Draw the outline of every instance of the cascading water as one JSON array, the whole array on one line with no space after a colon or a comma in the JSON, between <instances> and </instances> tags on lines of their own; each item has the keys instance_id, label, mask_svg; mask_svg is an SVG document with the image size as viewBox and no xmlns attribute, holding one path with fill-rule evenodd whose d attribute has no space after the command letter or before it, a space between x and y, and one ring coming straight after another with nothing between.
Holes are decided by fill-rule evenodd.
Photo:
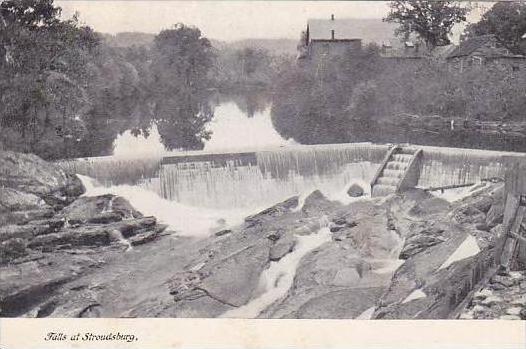
<instances>
[{"instance_id":1,"label":"cascading water","mask_svg":"<svg viewBox=\"0 0 526 349\"><path fill-rule=\"evenodd\" d=\"M358 183L364 188L367 195L370 188L369 183L386 153L388 146L363 143L349 144L305 146L293 146L253 152L222 154L199 152L175 153L163 159L153 157L136 159L113 157L82 159L61 162L62 167L70 171L95 178L102 185L94 191L101 194L111 192L125 197L144 214L153 215L182 233L193 235L205 235L216 229L224 229L225 221L230 225L241 222L243 217L299 194L301 201L314 190L319 190L330 199L346 204L353 200L345 193L351 183ZM504 168L501 152L485 152L461 149L450 149L423 147L423 163L419 183L421 187L477 182L482 178L501 175ZM406 166L409 158L406 154L397 154L396 161L389 162L385 171L399 176L402 172L397 168ZM379 185L392 185L394 181Z\"/></svg>"},{"instance_id":2,"label":"cascading water","mask_svg":"<svg viewBox=\"0 0 526 349\"><path fill-rule=\"evenodd\" d=\"M132 206L144 214L154 216L161 222L168 225L180 235L189 236L206 236L225 227L237 225L241 223L245 217L254 212L249 209L217 209L213 210L196 207L192 207L164 199L154 192L137 186L127 185L120 185L107 187L100 185L94 179L80 175L78 175L86 189L85 196L96 196L106 194L112 194L123 197L129 201Z\"/></svg>"},{"instance_id":3,"label":"cascading water","mask_svg":"<svg viewBox=\"0 0 526 349\"><path fill-rule=\"evenodd\" d=\"M117 159L101 158L68 163L65 167L82 174L92 174L96 179L80 176L88 190L86 195L99 195L110 193L124 197L137 209L146 215L152 215L183 235L204 236L221 229L241 223L245 217L296 195L304 197L315 190L321 190L329 199L349 203L352 199L346 193L349 183L360 183L368 194L369 182L378 165L363 160L370 159L377 160L381 158L384 146L359 145L343 146L294 147L289 150L280 149L258 153L234 154L230 157L221 155L200 154L200 161L160 164L159 159ZM193 154L185 153L186 158L192 158ZM160 178L156 178L156 171L160 173Z\"/></svg>"},{"instance_id":4,"label":"cascading water","mask_svg":"<svg viewBox=\"0 0 526 349\"><path fill-rule=\"evenodd\" d=\"M277 262L271 262L268 268L261 274L258 288L262 293L245 305L222 314L221 317L226 318L255 318L264 310L269 306L286 295L289 289L292 287L298 266L301 260L305 255L327 242L331 241L331 234L328 225L327 217L323 217L320 221L320 228L317 232L310 235L300 235L296 236L297 242L293 251L282 258Z\"/></svg>"},{"instance_id":5,"label":"cascading water","mask_svg":"<svg viewBox=\"0 0 526 349\"><path fill-rule=\"evenodd\" d=\"M217 207L254 207L262 204L271 205L293 196L320 190L332 200L346 201L350 197L345 193L349 183L360 183L367 193L369 189L369 182L377 169L385 147L368 145L331 146L294 147L272 151L239 154L237 159L214 154L202 155L195 159L173 157L164 160L161 171L161 190L163 197L194 206Z\"/></svg>"},{"instance_id":6,"label":"cascading water","mask_svg":"<svg viewBox=\"0 0 526 349\"><path fill-rule=\"evenodd\" d=\"M56 163L67 172L79 174L96 179L101 184L107 186L125 184L134 185L149 186L151 190L159 192L159 185L155 180L159 175L161 156L149 156L130 158L123 158L112 156L106 157L96 157L67 160L62 160Z\"/></svg>"},{"instance_id":7,"label":"cascading water","mask_svg":"<svg viewBox=\"0 0 526 349\"><path fill-rule=\"evenodd\" d=\"M420 187L434 187L444 185L449 185L475 183L487 178L498 177L504 178L505 168L505 161L503 156L515 156L523 154L491 151L485 151L469 149L429 147L424 149L423 154L423 164L418 185Z\"/></svg>"}]
</instances>

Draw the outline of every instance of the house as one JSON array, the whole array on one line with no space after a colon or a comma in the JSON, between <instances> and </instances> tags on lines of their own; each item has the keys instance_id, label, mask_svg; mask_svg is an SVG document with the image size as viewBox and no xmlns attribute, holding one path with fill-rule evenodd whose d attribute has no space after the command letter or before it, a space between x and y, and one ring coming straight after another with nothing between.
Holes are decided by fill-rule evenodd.
<instances>
[{"instance_id":1,"label":"house","mask_svg":"<svg viewBox=\"0 0 526 349\"><path fill-rule=\"evenodd\" d=\"M380 52L380 56L393 63L404 62L410 64L425 57L426 53L425 47L409 39L405 42L400 42L394 35L396 24L388 23L378 19L368 19L348 18L338 19L333 15L327 19L308 19L306 30L302 33L298 49L298 60L303 61L309 61L322 66L331 59L336 57L357 56L362 52L362 45L370 43L383 43Z\"/></svg>"},{"instance_id":2,"label":"house","mask_svg":"<svg viewBox=\"0 0 526 349\"><path fill-rule=\"evenodd\" d=\"M506 68L514 71L526 68L526 56L514 54L508 49L499 43L495 35L489 34L466 39L459 44L446 58L450 69L455 69L461 72L472 67L484 65L496 66Z\"/></svg>"},{"instance_id":3,"label":"house","mask_svg":"<svg viewBox=\"0 0 526 349\"><path fill-rule=\"evenodd\" d=\"M352 29L352 25L349 25L350 19L336 19L334 15L331 15L330 19L312 19L308 20L306 31L303 32L300 43L298 46L299 54L298 58L302 59L306 58L315 61L346 55L350 55L361 52L362 46L362 39L355 36Z\"/></svg>"},{"instance_id":4,"label":"house","mask_svg":"<svg viewBox=\"0 0 526 349\"><path fill-rule=\"evenodd\" d=\"M402 43L397 41L393 44L390 42L384 42L381 47L380 56L386 60L398 63L403 62L415 62L427 56L428 52L425 47L419 43L416 43L412 41L406 41Z\"/></svg>"}]
</instances>

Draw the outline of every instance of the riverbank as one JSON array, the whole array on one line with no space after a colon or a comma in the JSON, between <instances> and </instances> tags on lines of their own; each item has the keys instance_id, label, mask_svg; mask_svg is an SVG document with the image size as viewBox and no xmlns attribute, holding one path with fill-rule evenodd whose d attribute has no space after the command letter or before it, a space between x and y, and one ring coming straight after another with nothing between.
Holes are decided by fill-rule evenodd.
<instances>
[{"instance_id":1,"label":"riverbank","mask_svg":"<svg viewBox=\"0 0 526 349\"><path fill-rule=\"evenodd\" d=\"M139 212L124 197L108 194L86 197L84 187L78 178L32 155L0 152L0 253L0 312L1 316L56 317L206 317L411 319L468 318L522 318L524 311L522 265L516 264L517 272L492 278L496 250L500 240L503 209L503 183L488 183L452 191L440 197L418 189L385 198L356 197L344 202L331 201L318 190L305 197L294 197L245 218L240 225L224 227L199 238L188 237ZM498 302L482 301L488 296L487 288L503 293ZM173 217L184 221L187 217Z\"/></svg>"}]
</instances>

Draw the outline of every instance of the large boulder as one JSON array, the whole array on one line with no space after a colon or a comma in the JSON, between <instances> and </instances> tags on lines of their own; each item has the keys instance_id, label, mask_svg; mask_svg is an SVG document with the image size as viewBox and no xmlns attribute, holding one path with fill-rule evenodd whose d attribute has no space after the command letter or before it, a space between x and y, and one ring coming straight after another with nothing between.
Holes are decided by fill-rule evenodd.
<instances>
[{"instance_id":1,"label":"large boulder","mask_svg":"<svg viewBox=\"0 0 526 349\"><path fill-rule=\"evenodd\" d=\"M360 197L364 195L364 190L360 185L355 183L356 184L353 184L348 188L347 193L350 197Z\"/></svg>"},{"instance_id":2,"label":"large boulder","mask_svg":"<svg viewBox=\"0 0 526 349\"><path fill-rule=\"evenodd\" d=\"M8 151L0 151L0 186L15 189L22 192L33 194L45 200L63 202L77 197L83 193L84 189L81 182L76 176L68 175L56 165L45 161L33 154L25 154Z\"/></svg>"},{"instance_id":3,"label":"large boulder","mask_svg":"<svg viewBox=\"0 0 526 349\"><path fill-rule=\"evenodd\" d=\"M138 218L142 217L142 214L134 209L125 198L115 196L110 194L93 197L81 197L60 212L60 216L64 217L72 225L88 223L99 224L106 224L123 220L124 219Z\"/></svg>"},{"instance_id":4,"label":"large boulder","mask_svg":"<svg viewBox=\"0 0 526 349\"><path fill-rule=\"evenodd\" d=\"M35 155L18 153L7 151L0 151L0 225L11 224L22 224L35 219L48 218L53 215L53 211L58 211L72 202L85 191L78 177L66 173L56 166L41 159Z\"/></svg>"}]
</instances>

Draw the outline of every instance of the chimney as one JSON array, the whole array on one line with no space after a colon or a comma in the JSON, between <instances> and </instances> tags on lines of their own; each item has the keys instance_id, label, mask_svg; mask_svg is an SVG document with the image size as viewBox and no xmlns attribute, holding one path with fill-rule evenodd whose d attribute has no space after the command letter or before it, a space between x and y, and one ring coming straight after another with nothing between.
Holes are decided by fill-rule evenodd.
<instances>
[{"instance_id":1,"label":"chimney","mask_svg":"<svg viewBox=\"0 0 526 349\"><path fill-rule=\"evenodd\" d=\"M331 40L335 40L335 30L331 30Z\"/></svg>"},{"instance_id":2,"label":"chimney","mask_svg":"<svg viewBox=\"0 0 526 349\"><path fill-rule=\"evenodd\" d=\"M335 16L334 18L334 14L331 14L331 20L333 20L334 22Z\"/></svg>"}]
</instances>

